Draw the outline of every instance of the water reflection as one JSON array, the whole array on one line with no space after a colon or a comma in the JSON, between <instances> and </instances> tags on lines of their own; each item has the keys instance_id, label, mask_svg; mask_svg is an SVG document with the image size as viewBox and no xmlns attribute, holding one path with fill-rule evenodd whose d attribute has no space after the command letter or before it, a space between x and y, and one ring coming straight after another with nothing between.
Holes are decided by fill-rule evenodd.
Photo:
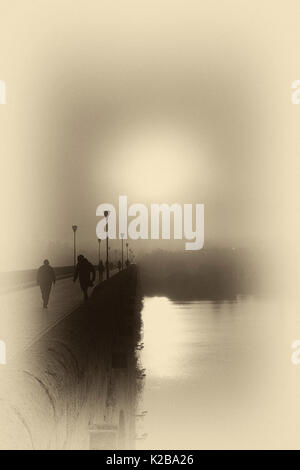
<instances>
[{"instance_id":1,"label":"water reflection","mask_svg":"<svg viewBox=\"0 0 300 470\"><path fill-rule=\"evenodd\" d=\"M140 353L141 366L147 370L139 409L149 411L138 419L139 435L148 434L146 438L137 442L137 447L149 449L246 448L283 447L285 442L291 443L295 438L290 431L300 417L299 398L295 391L295 382L291 381L291 372L287 337L283 333L284 318L279 304L274 301L257 299L253 297L241 298L236 301L214 301L172 302L166 297L146 297L142 314L143 320L144 347Z\"/></svg>"}]
</instances>

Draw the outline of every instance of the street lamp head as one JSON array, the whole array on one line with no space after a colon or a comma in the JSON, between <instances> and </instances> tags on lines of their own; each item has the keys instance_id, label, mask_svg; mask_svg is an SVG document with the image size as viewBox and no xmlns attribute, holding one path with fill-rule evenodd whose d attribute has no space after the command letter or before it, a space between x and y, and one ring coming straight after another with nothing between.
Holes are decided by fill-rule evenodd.
<instances>
[{"instance_id":1,"label":"street lamp head","mask_svg":"<svg viewBox=\"0 0 300 470\"><path fill-rule=\"evenodd\" d=\"M73 225L72 228L75 233L78 227L77 225Z\"/></svg>"}]
</instances>

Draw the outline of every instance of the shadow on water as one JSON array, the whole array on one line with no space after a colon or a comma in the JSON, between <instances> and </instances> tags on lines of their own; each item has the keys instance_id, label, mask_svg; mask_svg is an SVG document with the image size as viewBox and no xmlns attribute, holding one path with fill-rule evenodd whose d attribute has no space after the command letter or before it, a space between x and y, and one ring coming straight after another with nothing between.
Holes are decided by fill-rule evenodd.
<instances>
[{"instance_id":1,"label":"shadow on water","mask_svg":"<svg viewBox=\"0 0 300 470\"><path fill-rule=\"evenodd\" d=\"M174 301L220 300L235 300L238 295L251 294L257 290L257 273L247 262L244 255L232 249L217 250L209 249L196 255L173 253L161 250L144 257L141 263L141 277L144 296L165 296Z\"/></svg>"},{"instance_id":2,"label":"shadow on water","mask_svg":"<svg viewBox=\"0 0 300 470\"><path fill-rule=\"evenodd\" d=\"M280 332L276 306L267 299L261 299L251 295L240 295L234 284L227 284L227 289L219 288L216 293L208 287L207 291L198 291L198 279L189 279L185 284L183 275L177 276L178 282L173 285L167 276L162 284L153 278L144 270L142 278L144 298L143 319L143 341L145 346L141 352L141 364L146 370L143 392L139 404L141 417L138 423L140 435L147 435L144 440L136 442L139 449L163 449L230 448L235 445L241 448L252 446L259 447L263 441L270 443L272 439L268 441L274 418L274 410L285 401L275 397L271 408L269 398L278 384L276 380L276 364L274 360L274 340L280 350ZM259 430L256 422L260 422Z\"/></svg>"},{"instance_id":3,"label":"shadow on water","mask_svg":"<svg viewBox=\"0 0 300 470\"><path fill-rule=\"evenodd\" d=\"M234 301L240 293L238 285L230 275L221 276L219 272L209 272L206 277L196 273L182 272L173 273L163 276L144 270L142 273L143 294L150 297L155 296L165 296L174 301L183 302L202 300L220 301L225 300L230 300Z\"/></svg>"}]
</instances>

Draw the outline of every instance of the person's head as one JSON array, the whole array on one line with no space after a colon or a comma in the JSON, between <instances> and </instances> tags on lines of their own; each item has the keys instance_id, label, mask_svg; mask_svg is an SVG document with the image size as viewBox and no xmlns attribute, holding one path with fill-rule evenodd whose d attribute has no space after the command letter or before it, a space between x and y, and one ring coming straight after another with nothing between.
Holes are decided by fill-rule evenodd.
<instances>
[{"instance_id":1,"label":"person's head","mask_svg":"<svg viewBox=\"0 0 300 470\"><path fill-rule=\"evenodd\" d=\"M44 265L49 265L50 264L48 259L45 259L43 262Z\"/></svg>"},{"instance_id":2,"label":"person's head","mask_svg":"<svg viewBox=\"0 0 300 470\"><path fill-rule=\"evenodd\" d=\"M79 254L77 258L78 262L82 262L84 260L84 256L80 254L80 256Z\"/></svg>"}]
</instances>

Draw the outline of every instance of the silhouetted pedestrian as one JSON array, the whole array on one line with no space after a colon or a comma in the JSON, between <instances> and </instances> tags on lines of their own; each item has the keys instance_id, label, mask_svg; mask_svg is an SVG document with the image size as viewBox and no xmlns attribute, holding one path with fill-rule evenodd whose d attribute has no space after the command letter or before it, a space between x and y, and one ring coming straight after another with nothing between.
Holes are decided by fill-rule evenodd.
<instances>
[{"instance_id":1,"label":"silhouetted pedestrian","mask_svg":"<svg viewBox=\"0 0 300 470\"><path fill-rule=\"evenodd\" d=\"M118 266L117 264L119 272L121 271L121 269L122 265L120 259L118 262Z\"/></svg>"},{"instance_id":2,"label":"silhouetted pedestrian","mask_svg":"<svg viewBox=\"0 0 300 470\"><path fill-rule=\"evenodd\" d=\"M52 283L54 284L56 280L56 278L54 270L50 265L49 260L45 259L42 266L38 269L37 276L37 283L40 287L42 295L43 303L43 307L46 308L48 304Z\"/></svg>"},{"instance_id":3,"label":"silhouetted pedestrian","mask_svg":"<svg viewBox=\"0 0 300 470\"><path fill-rule=\"evenodd\" d=\"M74 280L74 283L79 276L79 279L80 285L84 295L84 300L88 300L88 288L93 286L94 280L95 282L95 277L96 275L94 267L83 255L79 255L77 259L78 259L78 262L75 270L73 282Z\"/></svg>"}]
</instances>

